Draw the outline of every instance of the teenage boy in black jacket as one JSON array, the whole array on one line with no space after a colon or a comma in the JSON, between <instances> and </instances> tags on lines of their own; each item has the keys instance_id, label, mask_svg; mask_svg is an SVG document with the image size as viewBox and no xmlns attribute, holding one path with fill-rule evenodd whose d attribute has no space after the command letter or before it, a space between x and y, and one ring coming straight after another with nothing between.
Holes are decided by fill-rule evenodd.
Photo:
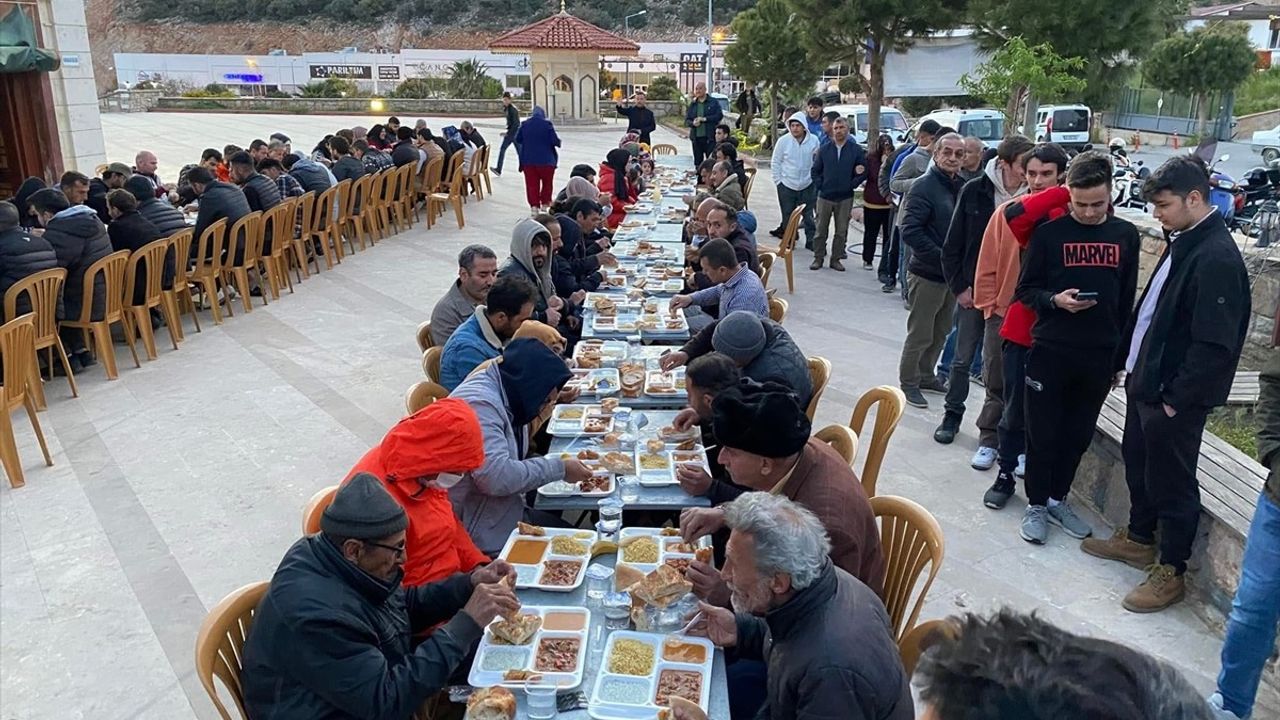
<instances>
[{"instance_id":1,"label":"teenage boy in black jacket","mask_svg":"<svg viewBox=\"0 0 1280 720\"><path fill-rule=\"evenodd\" d=\"M1051 523L1076 539L1092 535L1092 528L1075 514L1066 500L1081 458L1092 440L1096 420L1114 379L1111 359L1132 309L1136 290L1140 243L1135 226L1110 214L1111 161L1103 152L1088 152L1076 157L1068 167L1067 184L1070 195L1070 214L1039 226L1031 237L1015 297L1038 313L1032 332L1034 342L1026 364L1026 486L1028 503L1019 532L1025 541L1044 544Z\"/></svg>"},{"instance_id":2,"label":"teenage boy in black jacket","mask_svg":"<svg viewBox=\"0 0 1280 720\"><path fill-rule=\"evenodd\" d=\"M1208 203L1210 177L1202 162L1185 155L1168 160L1145 182L1144 195L1155 207L1154 214L1168 234L1169 243L1118 345L1113 370L1126 373L1127 411L1122 449L1131 502L1130 523L1107 540L1090 539L1081 544L1084 552L1149 570L1147 578L1125 597L1123 607L1133 612L1157 612L1181 600L1185 591L1184 572L1195 539L1201 506L1196 471L1202 435L1208 412L1226 402L1247 332L1251 309L1250 286L1241 253L1214 207ZM1157 527L1160 535L1158 562L1155 541Z\"/></svg>"}]
</instances>

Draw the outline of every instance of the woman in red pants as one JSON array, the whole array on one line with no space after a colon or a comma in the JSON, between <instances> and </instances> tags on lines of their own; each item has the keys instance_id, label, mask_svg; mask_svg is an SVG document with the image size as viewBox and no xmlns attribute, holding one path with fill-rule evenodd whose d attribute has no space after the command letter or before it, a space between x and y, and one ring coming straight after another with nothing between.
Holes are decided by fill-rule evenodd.
<instances>
[{"instance_id":1,"label":"woman in red pants","mask_svg":"<svg viewBox=\"0 0 1280 720\"><path fill-rule=\"evenodd\" d=\"M527 199L532 215L540 214L552 204L553 180L558 158L558 152L561 142L552 123L547 119L543 108L535 106L530 116L519 126L515 141L519 150L520 170L524 175Z\"/></svg>"}]
</instances>

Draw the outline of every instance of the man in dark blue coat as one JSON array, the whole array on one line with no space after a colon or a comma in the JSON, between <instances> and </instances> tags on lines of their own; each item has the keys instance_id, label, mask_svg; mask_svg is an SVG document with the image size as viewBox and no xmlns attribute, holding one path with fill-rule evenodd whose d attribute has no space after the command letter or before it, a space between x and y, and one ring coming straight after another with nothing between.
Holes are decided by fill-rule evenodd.
<instances>
[{"instance_id":1,"label":"man in dark blue coat","mask_svg":"<svg viewBox=\"0 0 1280 720\"><path fill-rule=\"evenodd\" d=\"M516 612L520 605L504 580L515 571L501 559L468 574L457 574L440 582L409 588L401 587L408 517L375 476L362 472L343 485L321 517L321 533L298 540L287 552L257 608L253 625L243 648L242 692L248 717L258 720L407 720L445 686L495 617ZM414 636L440 625L414 648Z\"/></svg>"},{"instance_id":2,"label":"man in dark blue coat","mask_svg":"<svg viewBox=\"0 0 1280 720\"><path fill-rule=\"evenodd\" d=\"M686 112L686 125L689 129L694 164L697 168L705 158L713 156L714 142L714 129L723 121L723 111L717 100L709 96L705 82L695 84L694 97Z\"/></svg>"}]
</instances>

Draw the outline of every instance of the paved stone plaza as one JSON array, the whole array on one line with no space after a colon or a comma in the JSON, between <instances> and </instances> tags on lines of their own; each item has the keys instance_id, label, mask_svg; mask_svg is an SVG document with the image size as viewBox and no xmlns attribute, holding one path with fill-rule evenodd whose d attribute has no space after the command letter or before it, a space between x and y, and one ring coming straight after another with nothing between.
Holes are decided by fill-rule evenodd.
<instances>
[{"instance_id":1,"label":"paved stone plaza","mask_svg":"<svg viewBox=\"0 0 1280 720\"><path fill-rule=\"evenodd\" d=\"M413 332L454 277L456 252L468 243L484 242L506 257L512 223L527 213L521 177L512 167L494 182L494 197L466 205L467 227L459 232L449 214L430 232L423 223L300 284L296 293L215 327L210 320L175 352L160 331L160 358L135 370L125 348L118 348L121 378L108 383L100 366L80 376L80 399L72 399L62 379L47 385L49 409L40 416L56 465L45 469L26 418L14 416L28 485L18 490L0 486L0 674L0 717L27 720L217 718L194 673L193 649L197 628L209 607L242 584L269 578L283 552L300 534L302 506L312 493L343 478L355 461L403 414L404 389L423 377ZM1174 663L1202 690L1209 691L1218 668L1221 628L1208 626L1186 604L1150 617L1128 614L1119 600L1142 577L1139 571L1087 557L1060 531L1043 547L1031 547L1016 534L1024 496L1000 513L983 508L979 499L994 477L967 466L977 441L972 423L981 390L975 386L963 434L952 447L939 446L930 438L942 412L940 398L930 395L931 411L908 409L889 448L878 491L910 497L930 508L945 530L947 556L922 617L1007 605L1039 613L1068 629L1131 644ZM808 271L809 254L797 253L797 292L787 296L783 269L776 268L771 283L792 304L785 324L807 355L827 356L836 366L814 427L847 422L857 396L872 386L894 383L906 318L898 295L883 295L873 273L850 261L847 273ZM309 150L324 133L379 118L168 114L103 115L108 160L130 162L138 148L157 152L166 181L205 147L241 144L280 130L291 136L295 149ZM605 131L564 129L558 188L575 162L599 163L626 127L618 124ZM751 197L764 240L779 217L768 170L762 169ZM500 143L500 122L489 118L478 124L487 141ZM663 129L658 136L688 152L686 143Z\"/></svg>"}]
</instances>

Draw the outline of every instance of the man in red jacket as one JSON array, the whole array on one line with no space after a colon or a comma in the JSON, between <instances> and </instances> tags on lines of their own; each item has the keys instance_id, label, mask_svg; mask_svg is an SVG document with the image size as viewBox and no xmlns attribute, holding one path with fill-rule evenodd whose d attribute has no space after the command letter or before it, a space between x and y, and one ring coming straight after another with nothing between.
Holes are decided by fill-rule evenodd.
<instances>
[{"instance_id":1,"label":"man in red jacket","mask_svg":"<svg viewBox=\"0 0 1280 720\"><path fill-rule=\"evenodd\" d=\"M465 573L491 561L476 546L456 518L447 491L465 473L479 469L484 461L483 439L477 416L464 400L446 398L435 402L411 416L404 418L391 429L380 444L369 451L353 468L347 479L361 473L369 473L377 477L408 515L403 584L409 587L435 582L460 572Z\"/></svg>"}]
</instances>

